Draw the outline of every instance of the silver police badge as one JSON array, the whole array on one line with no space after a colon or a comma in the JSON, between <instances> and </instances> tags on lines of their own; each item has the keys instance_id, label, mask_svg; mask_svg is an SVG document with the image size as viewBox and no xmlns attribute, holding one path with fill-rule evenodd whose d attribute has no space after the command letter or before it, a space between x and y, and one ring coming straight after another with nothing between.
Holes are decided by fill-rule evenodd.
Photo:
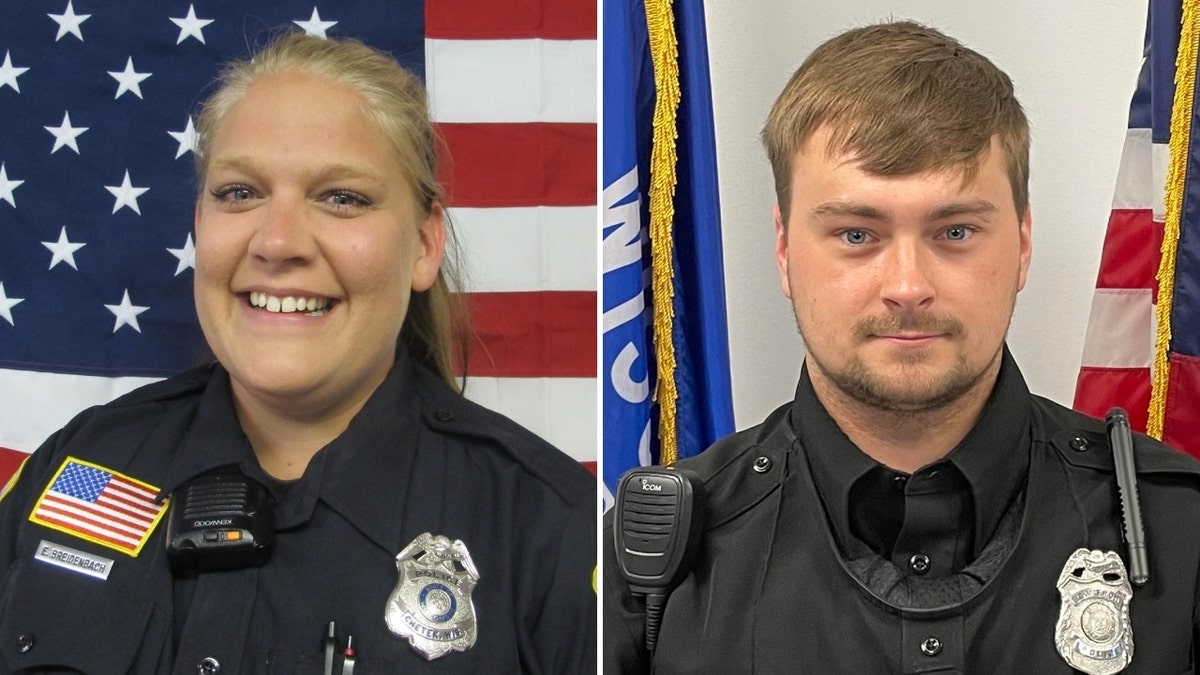
<instances>
[{"instance_id":1,"label":"silver police badge","mask_svg":"<svg viewBox=\"0 0 1200 675\"><path fill-rule=\"evenodd\" d=\"M1109 675L1124 670L1132 660L1134 645L1129 611L1132 590L1123 561L1115 552L1079 548L1070 556L1061 573L1057 585L1063 599L1055 635L1057 649L1070 666L1089 675Z\"/></svg>"},{"instance_id":2,"label":"silver police badge","mask_svg":"<svg viewBox=\"0 0 1200 675\"><path fill-rule=\"evenodd\" d=\"M388 627L395 634L406 640L429 661L453 651L464 651L475 644L477 635L476 619L471 594L479 578L478 572L462 540L452 541L445 536L422 533L395 557L400 580L386 603L385 616Z\"/></svg>"}]
</instances>

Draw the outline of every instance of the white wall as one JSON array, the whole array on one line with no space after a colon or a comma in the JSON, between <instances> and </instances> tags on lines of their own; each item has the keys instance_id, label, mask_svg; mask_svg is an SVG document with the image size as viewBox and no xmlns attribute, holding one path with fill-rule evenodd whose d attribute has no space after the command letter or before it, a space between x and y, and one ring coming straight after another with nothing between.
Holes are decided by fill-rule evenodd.
<instances>
[{"instance_id":1,"label":"white wall","mask_svg":"<svg viewBox=\"0 0 1200 675\"><path fill-rule=\"evenodd\" d=\"M845 29L889 19L912 19L936 27L992 59L1012 77L1033 129L1031 196L1034 242L1032 267L1027 287L1020 296L1008 340L1032 390L1069 406L1072 401L1102 242L1126 124L1128 105L1140 65L1146 5L1132 0L1047 1L879 0L810 1L768 0L708 0L706 8L720 176L735 414L738 429L758 423L769 411L792 396L803 352L788 302L781 294L772 255L773 237L770 211L775 201L769 167L756 137L772 103L791 73L817 44Z\"/></svg>"}]
</instances>

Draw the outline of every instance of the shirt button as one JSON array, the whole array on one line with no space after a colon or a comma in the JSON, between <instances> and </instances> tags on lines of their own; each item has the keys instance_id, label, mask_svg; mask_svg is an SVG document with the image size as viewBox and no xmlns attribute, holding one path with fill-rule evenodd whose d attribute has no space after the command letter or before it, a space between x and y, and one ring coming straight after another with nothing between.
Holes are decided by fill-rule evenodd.
<instances>
[{"instance_id":1,"label":"shirt button","mask_svg":"<svg viewBox=\"0 0 1200 675\"><path fill-rule=\"evenodd\" d=\"M921 554L916 554L911 557L909 562L910 568L914 574L923 575L929 571L930 567L930 559L927 555Z\"/></svg>"},{"instance_id":2,"label":"shirt button","mask_svg":"<svg viewBox=\"0 0 1200 675\"><path fill-rule=\"evenodd\" d=\"M16 648L19 653L27 653L33 648L35 640L33 634L26 633L28 634L23 634L18 637L16 643Z\"/></svg>"},{"instance_id":3,"label":"shirt button","mask_svg":"<svg viewBox=\"0 0 1200 675\"><path fill-rule=\"evenodd\" d=\"M198 663L197 668L198 675L215 675L220 672L221 667L219 662L214 658L210 657L206 657Z\"/></svg>"},{"instance_id":4,"label":"shirt button","mask_svg":"<svg viewBox=\"0 0 1200 675\"><path fill-rule=\"evenodd\" d=\"M931 657L939 654L942 650L943 646L939 638L934 636L930 636L923 641L920 646L922 652L926 655Z\"/></svg>"},{"instance_id":5,"label":"shirt button","mask_svg":"<svg viewBox=\"0 0 1200 675\"><path fill-rule=\"evenodd\" d=\"M902 475L895 475L892 480L892 485L895 490L903 492L905 488L908 481L908 476Z\"/></svg>"},{"instance_id":6,"label":"shirt button","mask_svg":"<svg viewBox=\"0 0 1200 675\"><path fill-rule=\"evenodd\" d=\"M439 410L434 413L435 418L442 422L449 422L453 420L454 416L452 412L445 410Z\"/></svg>"},{"instance_id":7,"label":"shirt button","mask_svg":"<svg viewBox=\"0 0 1200 675\"><path fill-rule=\"evenodd\" d=\"M754 461L753 470L758 473L765 473L770 470L771 464L772 463L770 458L766 456L760 456Z\"/></svg>"},{"instance_id":8,"label":"shirt button","mask_svg":"<svg viewBox=\"0 0 1200 675\"><path fill-rule=\"evenodd\" d=\"M1076 435L1070 440L1069 445L1071 449L1077 452L1084 452L1088 450L1089 446L1087 439L1080 435Z\"/></svg>"}]
</instances>

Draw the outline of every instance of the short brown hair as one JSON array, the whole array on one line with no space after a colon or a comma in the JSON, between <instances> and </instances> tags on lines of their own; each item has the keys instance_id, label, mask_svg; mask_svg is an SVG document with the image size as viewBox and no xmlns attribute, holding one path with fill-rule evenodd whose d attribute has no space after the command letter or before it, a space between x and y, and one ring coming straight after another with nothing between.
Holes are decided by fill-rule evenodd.
<instances>
[{"instance_id":1,"label":"short brown hair","mask_svg":"<svg viewBox=\"0 0 1200 675\"><path fill-rule=\"evenodd\" d=\"M202 185L207 170L213 137L230 109L243 98L250 86L263 77L283 73L303 73L349 87L360 95L365 115L376 123L407 173L422 216L428 216L436 203L444 202L444 194L437 173L439 135L430 118L425 89L418 78L401 67L393 58L354 39L322 39L294 31L280 35L249 59L228 63L219 77L217 90L203 103L198 116L195 164ZM426 291L414 292L399 337L398 348L403 346L413 358L427 366L454 388L459 388L453 371L456 360L465 367L469 318L460 298L452 292L461 289L459 255L448 214L446 248L434 285Z\"/></svg>"},{"instance_id":2,"label":"short brown hair","mask_svg":"<svg viewBox=\"0 0 1200 675\"><path fill-rule=\"evenodd\" d=\"M847 31L821 44L795 72L776 101L761 134L773 171L778 201L786 224L790 204L791 170L794 157L820 128L828 127L831 133L827 152L853 154L867 172L883 176L900 176L961 167L965 182L971 181L994 136L1003 150L1018 218L1023 217L1028 201L1029 125L1009 78L988 59L935 29L905 21L863 27Z\"/></svg>"}]
</instances>

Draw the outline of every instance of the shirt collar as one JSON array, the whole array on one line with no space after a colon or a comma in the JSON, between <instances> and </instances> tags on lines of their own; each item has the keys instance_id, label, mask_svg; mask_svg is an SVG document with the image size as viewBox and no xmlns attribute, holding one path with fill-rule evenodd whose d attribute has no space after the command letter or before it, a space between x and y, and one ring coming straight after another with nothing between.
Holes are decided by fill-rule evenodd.
<instances>
[{"instance_id":1,"label":"shirt collar","mask_svg":"<svg viewBox=\"0 0 1200 675\"><path fill-rule=\"evenodd\" d=\"M429 379L434 376L416 372L420 368L402 352L388 375L342 433L313 456L303 476L292 483L276 509L277 528L283 530L309 521L318 499L325 502L377 544L394 553L402 546L396 520L406 499L412 464L421 431L421 399L416 389L417 379ZM270 480L261 468L238 421L227 371L216 363L192 424L176 454L162 492L167 494L192 478L222 466L239 465L243 472L273 489L279 482Z\"/></svg>"},{"instance_id":2,"label":"shirt collar","mask_svg":"<svg viewBox=\"0 0 1200 675\"><path fill-rule=\"evenodd\" d=\"M975 513L975 556L986 545L1010 502L1023 485L1029 464L1031 399L1027 386L1009 350L1005 346L997 382L976 424L967 435L946 457L963 475L970 485ZM845 547L851 536L849 501L850 489L864 474L881 465L854 445L828 413L813 390L806 362L803 366L791 412L791 423L804 448L816 487L838 540Z\"/></svg>"}]
</instances>

